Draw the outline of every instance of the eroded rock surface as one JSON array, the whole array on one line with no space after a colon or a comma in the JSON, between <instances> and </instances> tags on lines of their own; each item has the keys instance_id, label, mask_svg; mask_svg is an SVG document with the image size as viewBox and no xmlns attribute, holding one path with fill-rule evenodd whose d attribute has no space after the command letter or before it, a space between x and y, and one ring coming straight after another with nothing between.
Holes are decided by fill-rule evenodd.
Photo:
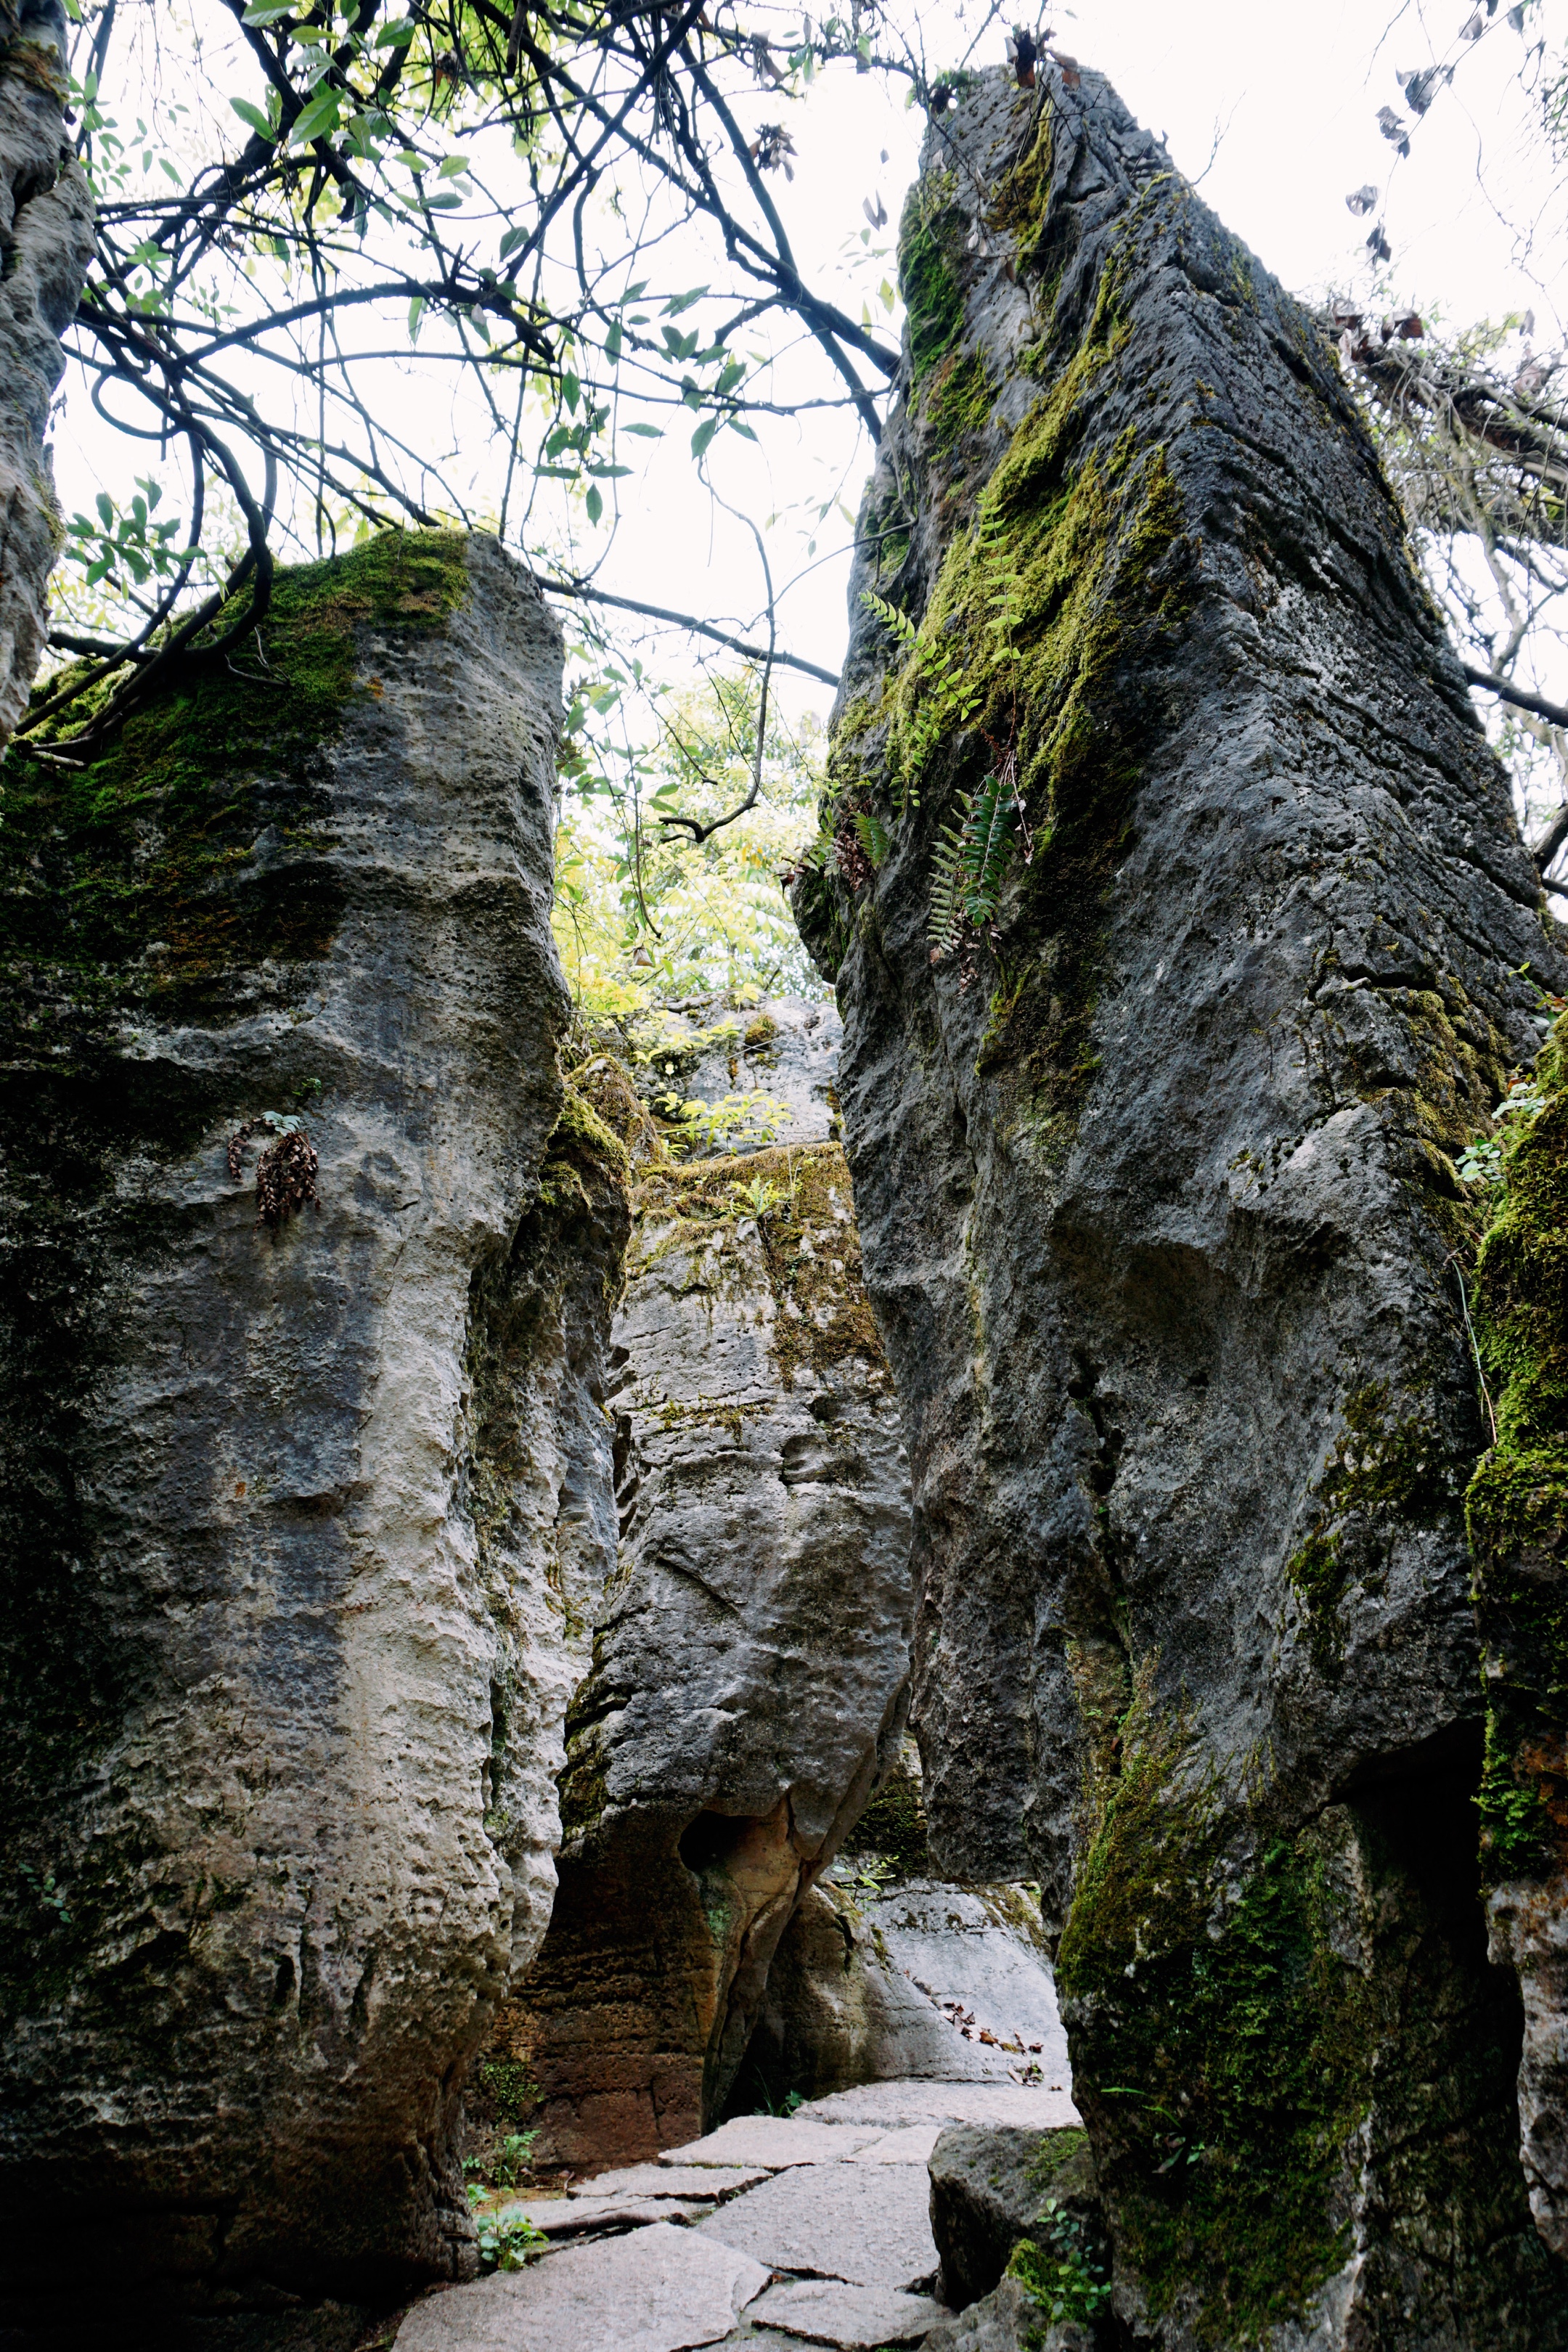
<instances>
[{"instance_id":1,"label":"eroded rock surface","mask_svg":"<svg viewBox=\"0 0 1568 2352\"><path fill-rule=\"evenodd\" d=\"M146 709L88 772L8 761L3 914L4 1376L4 2022L0 2185L6 2284L14 2293L59 2275L122 2299L153 2284L189 2299L353 2281L355 2294L473 2265L454 2130L462 2071L510 1970L531 1958L549 1910L562 1715L614 1538L600 1362L628 1218L622 1150L557 1075L566 999L548 928L562 639L534 585L488 541L392 535L340 562L279 576L258 673L201 677Z\"/></svg>"},{"instance_id":2,"label":"eroded rock surface","mask_svg":"<svg viewBox=\"0 0 1568 2352\"><path fill-rule=\"evenodd\" d=\"M74 315L93 251L95 207L89 176L72 156L64 114L69 99L67 16L58 0L8 0L0 8L0 239L6 257L0 292L0 749L23 714L47 635L47 587L64 533L45 437L50 404L65 365L59 340Z\"/></svg>"},{"instance_id":3,"label":"eroded rock surface","mask_svg":"<svg viewBox=\"0 0 1568 2352\"><path fill-rule=\"evenodd\" d=\"M560 1889L548 1938L506 2031L542 2095L541 2155L578 2165L646 2157L694 2137L718 2114L744 2055L777 1941L805 1887L827 1861L896 1751L905 1719L910 1617L907 1483L897 1405L862 1287L847 1171L836 1146L643 1171L626 1291L612 1336L621 1563L595 1634L593 1669L572 1705Z\"/></svg>"},{"instance_id":4,"label":"eroded rock surface","mask_svg":"<svg viewBox=\"0 0 1568 2352\"><path fill-rule=\"evenodd\" d=\"M1568 2338L1563 2269L1531 2221L1519 2146L1520 1996L1487 1958L1475 1853L1483 1699L1461 1499L1485 1438L1454 1266L1474 1233L1453 1158L1537 1044L1535 977L1557 988L1563 970L1508 801L1332 352L1092 73L1071 88L1053 68L1031 99L992 75L934 122L900 240L910 323L901 401L868 494L830 772L840 870L803 878L796 904L847 1020L839 1086L868 1276L910 1431L921 1594L915 1706L937 1864L975 1878L1037 1876L1058 1948L1077 2087L1108 2200L1122 2316L1162 2342L1537 2347ZM855 852L857 813L889 835L879 866Z\"/></svg>"}]
</instances>

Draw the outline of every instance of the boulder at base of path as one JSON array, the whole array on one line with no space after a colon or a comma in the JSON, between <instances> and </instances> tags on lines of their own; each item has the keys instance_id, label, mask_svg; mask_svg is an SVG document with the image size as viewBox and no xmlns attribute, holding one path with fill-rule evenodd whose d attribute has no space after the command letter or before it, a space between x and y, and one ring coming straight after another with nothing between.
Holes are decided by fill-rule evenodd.
<instances>
[{"instance_id":1,"label":"boulder at base of path","mask_svg":"<svg viewBox=\"0 0 1568 2352\"><path fill-rule=\"evenodd\" d=\"M839 2352L881 2352L881 2348L924 2342L932 2327L947 2316L944 2307L926 2296L827 2281L788 2282L773 2287L751 2307L749 2316L757 2326L782 2330L786 2336L839 2347Z\"/></svg>"},{"instance_id":2,"label":"boulder at base of path","mask_svg":"<svg viewBox=\"0 0 1568 2352\"><path fill-rule=\"evenodd\" d=\"M997 2287L1016 2244L1027 2236L1047 2199L1055 2199L1079 2224L1098 2235L1098 2211L1086 2133L1079 2127L1046 2132L1020 2128L961 2126L942 2134L929 2160L931 2230L942 2261L943 2291L950 2305L961 2310Z\"/></svg>"},{"instance_id":3,"label":"boulder at base of path","mask_svg":"<svg viewBox=\"0 0 1568 2352\"><path fill-rule=\"evenodd\" d=\"M1092 2330L1072 2321L1043 2328L1043 2310L1018 2281L1006 2277L994 2292L956 2315L943 2320L924 2338L921 2352L1093 2352L1097 2340Z\"/></svg>"},{"instance_id":4,"label":"boulder at base of path","mask_svg":"<svg viewBox=\"0 0 1568 2352\"><path fill-rule=\"evenodd\" d=\"M767 2273L742 2252L704 2239L696 2231L658 2223L625 2236L555 2253L518 2273L499 2273L479 2283L434 2294L409 2312L395 2338L396 2352L688 2352L721 2341L767 2284Z\"/></svg>"},{"instance_id":5,"label":"boulder at base of path","mask_svg":"<svg viewBox=\"0 0 1568 2352\"><path fill-rule=\"evenodd\" d=\"M929 2225L927 2185L918 2167L828 2164L799 2167L773 2177L763 2187L722 2207L698 2225L697 2233L739 2249L772 2268L862 2284L912 2292L933 2283L939 2262Z\"/></svg>"}]
</instances>

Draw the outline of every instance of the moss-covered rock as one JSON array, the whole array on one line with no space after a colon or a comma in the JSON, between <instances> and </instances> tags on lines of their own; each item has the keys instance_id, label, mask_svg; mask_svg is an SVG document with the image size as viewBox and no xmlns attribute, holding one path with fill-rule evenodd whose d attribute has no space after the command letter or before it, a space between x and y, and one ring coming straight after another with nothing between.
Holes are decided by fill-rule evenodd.
<instances>
[{"instance_id":1,"label":"moss-covered rock","mask_svg":"<svg viewBox=\"0 0 1568 2352\"><path fill-rule=\"evenodd\" d=\"M910 1430L923 1595L916 1684L930 1843L939 1866L974 1880L1037 1877L1059 1953L1079 2099L1097 2152L1123 2317L1159 2345L1556 2346L1568 2294L1518 2158L1519 1991L1487 1958L1475 1864L1484 1717L1462 1497L1484 1438L1459 1280L1475 1233L1457 1161L1534 1041L1535 987L1565 976L1510 807L1332 351L1097 78L1043 68L1033 99L994 74L931 123L922 190L905 213L914 318L897 407L867 494L823 824L835 842L876 820L888 850L803 877L795 903L846 1017L841 1101L870 1293ZM1556 1498L1521 1419L1515 1496L1548 1525Z\"/></svg>"}]
</instances>

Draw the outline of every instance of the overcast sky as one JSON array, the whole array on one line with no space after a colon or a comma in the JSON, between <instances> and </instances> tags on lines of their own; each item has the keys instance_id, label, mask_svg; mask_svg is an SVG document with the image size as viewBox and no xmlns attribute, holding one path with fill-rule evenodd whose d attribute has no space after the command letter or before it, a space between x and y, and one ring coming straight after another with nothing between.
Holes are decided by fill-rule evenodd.
<instances>
[{"instance_id":1,"label":"overcast sky","mask_svg":"<svg viewBox=\"0 0 1568 2352\"><path fill-rule=\"evenodd\" d=\"M1225 220L1291 289L1309 296L1365 284L1364 228L1345 208L1346 192L1371 182L1384 196L1395 299L1441 310L1452 324L1531 308L1541 350L1563 342L1563 206L1548 194L1537 102L1519 84L1526 44L1498 16L1473 47L1456 42L1472 0L1323 0L1315 11L1242 0L1086 0L1052 16L1058 45L1110 76L1135 115L1167 140L1173 158ZM793 184L773 184L807 277L837 273L838 295L858 310L863 294L889 334L874 289L893 272L892 252L864 249L862 200L881 198L890 224L875 244L889 249L905 188L914 173L924 118L877 78L835 71L796 106L758 90L747 102L757 122L784 115L798 154ZM763 601L752 539L701 495L681 433L658 446L627 493L602 581L624 593L750 624ZM763 425L756 449L723 434L711 453L716 482L731 502L759 521L777 514L769 546L781 583L809 561L797 509L839 493L852 512L869 461L867 446L844 417L816 413ZM782 624L792 648L836 669L846 640L847 522L836 512L815 528L817 562L784 600ZM86 504L101 482L122 493L143 454L126 463L74 389L56 438L57 470L67 509ZM452 404L446 385L387 372L375 381L414 436L425 428L468 458L476 478L489 466L479 409ZM1396 72L1457 57L1458 71L1415 131L1410 161L1398 164L1375 123L1379 106L1402 103ZM931 67L963 57L981 14L922 10ZM1543 0L1531 16L1531 36L1562 50L1568 0ZM804 355L779 369L779 391L828 386ZM688 665L683 644L668 636L645 649L669 673ZM992 28L972 62L1000 63L1001 36ZM711 262L694 253L693 276L710 275ZM824 709L831 696L796 689ZM605 543L582 528L584 551Z\"/></svg>"}]
</instances>

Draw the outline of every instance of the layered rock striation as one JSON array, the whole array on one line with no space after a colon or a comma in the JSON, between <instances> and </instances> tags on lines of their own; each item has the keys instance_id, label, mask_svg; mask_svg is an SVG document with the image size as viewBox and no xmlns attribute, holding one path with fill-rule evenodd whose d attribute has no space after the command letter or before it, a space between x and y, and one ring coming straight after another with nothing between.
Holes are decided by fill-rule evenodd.
<instances>
[{"instance_id":1,"label":"layered rock striation","mask_svg":"<svg viewBox=\"0 0 1568 2352\"><path fill-rule=\"evenodd\" d=\"M896 1400L862 1287L848 1176L838 1148L821 1144L641 1171L626 1296L612 1333L620 1562L594 1633L592 1667L570 1709L560 1889L544 1948L505 2020L497 2062L523 2067L539 2090L540 2158L583 2166L639 2157L692 2139L721 2114L755 2027L777 1942L799 1901L895 1759L907 1715L910 1606L907 1476Z\"/></svg>"},{"instance_id":2,"label":"layered rock striation","mask_svg":"<svg viewBox=\"0 0 1568 2352\"><path fill-rule=\"evenodd\" d=\"M900 401L866 498L826 814L837 856L797 885L796 908L847 1022L839 1086L868 1277L909 1430L920 1588L915 1704L932 1843L946 1868L978 1878L1038 1876L1111 2236L1121 2320L1162 2345L1549 2346L1568 2338L1544 2144L1521 2165L1519 1987L1488 1958L1476 1844L1485 1714L1463 1497L1487 1440L1461 1288L1478 1223L1454 1160L1536 1045L1563 965L1508 801L1356 409L1312 323L1203 205L1099 77L1047 69L1032 97L985 76L934 121L900 239L909 322Z\"/></svg>"},{"instance_id":3,"label":"layered rock striation","mask_svg":"<svg viewBox=\"0 0 1568 2352\"><path fill-rule=\"evenodd\" d=\"M463 2071L510 1977L532 1958L549 1914L564 1702L615 1542L602 1355L628 1222L625 1149L557 1074L567 1002L548 928L562 639L533 583L486 540L389 535L344 559L280 576L255 658L169 686L87 770L14 755L6 770L0 1387L5 1592L0 2163L6 2289L15 2296L61 2263L74 2288L206 2300L323 2288L367 2294L474 2265L455 2137Z\"/></svg>"}]
</instances>

